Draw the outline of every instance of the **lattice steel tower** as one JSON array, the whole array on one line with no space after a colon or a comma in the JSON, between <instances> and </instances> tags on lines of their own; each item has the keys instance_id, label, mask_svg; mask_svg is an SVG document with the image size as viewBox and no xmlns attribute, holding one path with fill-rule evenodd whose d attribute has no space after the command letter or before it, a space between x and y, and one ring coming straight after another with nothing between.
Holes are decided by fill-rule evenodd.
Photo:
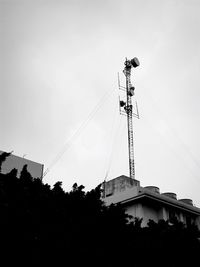
<instances>
[{"instance_id":1,"label":"lattice steel tower","mask_svg":"<svg viewBox=\"0 0 200 267\"><path fill-rule=\"evenodd\" d=\"M124 89L126 93L126 102L120 100L120 112L121 114L125 114L127 117L128 140L129 160L129 166L130 178L136 179L135 178L135 169L134 154L134 150L133 129L133 123L132 121L133 115L138 118L139 118L137 106L137 104L136 103L137 114L133 113L132 97L134 93L135 88L131 85L131 69L134 68L138 67L140 65L139 61L136 57L128 61L126 57L124 70L123 71L125 75L126 79L126 87L122 87L119 83L119 88L123 90ZM121 111L121 108L124 108L124 111Z\"/></svg>"}]
</instances>

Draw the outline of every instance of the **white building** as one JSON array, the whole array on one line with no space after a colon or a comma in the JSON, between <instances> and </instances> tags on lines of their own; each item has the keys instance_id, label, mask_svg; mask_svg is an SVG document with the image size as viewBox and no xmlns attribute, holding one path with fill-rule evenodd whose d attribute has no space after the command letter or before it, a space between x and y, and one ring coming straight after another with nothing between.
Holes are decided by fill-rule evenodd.
<instances>
[{"instance_id":1,"label":"white building","mask_svg":"<svg viewBox=\"0 0 200 267\"><path fill-rule=\"evenodd\" d=\"M43 173L44 165L18 156L11 154L6 159L2 164L1 169L1 173L6 174L10 172L14 168L18 170L17 175L17 177L19 177L22 169L23 169L24 165L27 165L27 169L33 178L38 178L42 179ZM0 151L0 154L4 153L2 152L4 151Z\"/></svg>"},{"instance_id":2,"label":"white building","mask_svg":"<svg viewBox=\"0 0 200 267\"><path fill-rule=\"evenodd\" d=\"M200 229L200 209L194 206L191 199L181 199L177 200L177 197L175 193L170 192L162 193L161 195L159 188L154 186L141 187L139 180L132 179L123 175L109 181L105 182L104 187L104 200L107 205L113 204L120 203L125 207L127 214L131 215L134 217L143 218L142 226L146 226L150 218L156 222L162 219L171 221L170 220L175 217L180 221L187 225L194 222Z\"/></svg>"}]
</instances>

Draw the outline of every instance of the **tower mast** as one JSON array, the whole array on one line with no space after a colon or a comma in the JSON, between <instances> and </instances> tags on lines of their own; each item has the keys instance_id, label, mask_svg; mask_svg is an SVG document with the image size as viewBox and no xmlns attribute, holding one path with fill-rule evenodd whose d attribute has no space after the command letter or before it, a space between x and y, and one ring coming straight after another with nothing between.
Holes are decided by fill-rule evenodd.
<instances>
[{"instance_id":1,"label":"tower mast","mask_svg":"<svg viewBox=\"0 0 200 267\"><path fill-rule=\"evenodd\" d=\"M126 77L126 103L123 103L124 109L127 116L127 121L128 137L128 141L129 161L129 168L130 178L135 179L135 170L134 153L134 149L133 130L133 123L132 119L133 117L133 112L132 97L134 94L134 89L135 89L131 84L131 69L132 67L135 68L140 65L139 60L136 58L130 59L132 60L127 60L127 58L126 58L124 71L123 71ZM122 107L122 103L123 101L119 102ZM137 118L138 116L138 114L134 114Z\"/></svg>"}]
</instances>

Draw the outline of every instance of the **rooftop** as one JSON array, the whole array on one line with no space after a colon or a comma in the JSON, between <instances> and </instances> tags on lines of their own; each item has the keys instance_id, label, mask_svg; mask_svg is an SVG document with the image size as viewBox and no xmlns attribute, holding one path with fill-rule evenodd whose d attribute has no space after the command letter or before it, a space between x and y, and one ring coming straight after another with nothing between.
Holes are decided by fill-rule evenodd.
<instances>
[{"instance_id":1,"label":"rooftop","mask_svg":"<svg viewBox=\"0 0 200 267\"><path fill-rule=\"evenodd\" d=\"M105 192L105 196L104 200L107 205L112 203L117 204L115 203L120 203L127 206L131 205L133 203L146 201L164 205L167 206L172 206L179 209L198 215L200 215L200 208L193 206L193 203L191 199L177 199L175 193L170 192L162 193L161 195L159 188L155 186L151 186L143 187L140 186L140 182L134 179L132 179L123 175L104 183L105 184L104 188Z\"/></svg>"}]
</instances>

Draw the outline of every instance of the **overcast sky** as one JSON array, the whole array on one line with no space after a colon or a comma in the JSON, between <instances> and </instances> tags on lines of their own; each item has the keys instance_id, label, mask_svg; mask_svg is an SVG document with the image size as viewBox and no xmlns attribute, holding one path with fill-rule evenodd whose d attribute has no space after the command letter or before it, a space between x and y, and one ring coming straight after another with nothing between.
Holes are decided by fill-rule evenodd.
<instances>
[{"instance_id":1,"label":"overcast sky","mask_svg":"<svg viewBox=\"0 0 200 267\"><path fill-rule=\"evenodd\" d=\"M139 106L140 120L134 119L134 134L136 173L136 179L140 180L142 186L153 185L158 186L161 192L171 191L177 193L178 198L192 198L195 205L200 206L200 120L200 1L196 0L145 0L109 0L105 1L85 0L43 0L0 0L1 42L1 61L0 114L1 127L0 134L0 149L6 151L14 150L14 154L42 163L49 169L49 173L44 177L44 181L52 186L57 180L62 181L65 189L70 190L73 183L83 184L88 191L104 180L108 171L107 179L111 179L123 174L128 175L128 161L126 117L118 114L118 93L117 73L119 72L122 85L125 79L123 72L125 58L139 57L140 66L132 71L132 82L135 87L135 99Z\"/></svg>"}]
</instances>

